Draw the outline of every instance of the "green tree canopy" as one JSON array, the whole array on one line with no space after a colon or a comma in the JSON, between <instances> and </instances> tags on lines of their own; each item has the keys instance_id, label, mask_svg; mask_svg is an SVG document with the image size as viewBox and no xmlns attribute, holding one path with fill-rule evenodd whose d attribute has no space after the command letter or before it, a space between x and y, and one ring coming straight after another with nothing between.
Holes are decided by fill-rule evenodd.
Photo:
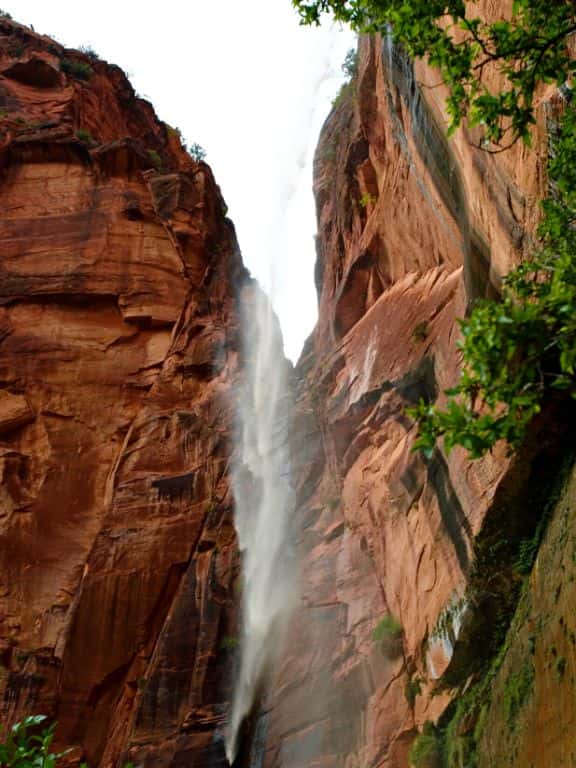
<instances>
[{"instance_id":1,"label":"green tree canopy","mask_svg":"<svg viewBox=\"0 0 576 768\"><path fill-rule=\"evenodd\" d=\"M530 139L530 126L534 121L533 109L535 89L541 82L565 84L576 69L576 63L570 56L567 45L568 39L576 30L576 3L572 0L513 0L510 17L487 21L476 14L477 2L460 0L292 0L304 24L319 24L323 14L330 13L337 20L349 23L356 31L388 34L391 29L395 38L412 57L427 57L431 66L436 67L449 90L447 106L451 119L450 131L454 130L467 115L470 125L484 126L484 140L492 144L496 152L521 138L528 143ZM486 74L490 68L496 68L501 76L502 86L496 91L488 87Z\"/></svg>"}]
</instances>

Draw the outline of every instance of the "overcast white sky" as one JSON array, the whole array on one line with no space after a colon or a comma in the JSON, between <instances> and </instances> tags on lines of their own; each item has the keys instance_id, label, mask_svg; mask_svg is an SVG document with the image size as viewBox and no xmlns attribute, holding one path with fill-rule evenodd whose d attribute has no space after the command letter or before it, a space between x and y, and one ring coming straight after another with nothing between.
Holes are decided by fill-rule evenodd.
<instances>
[{"instance_id":1,"label":"overcast white sky","mask_svg":"<svg viewBox=\"0 0 576 768\"><path fill-rule=\"evenodd\" d=\"M301 27L289 0L167 0L151 3L128 0L100 0L91 4L65 0L0 0L1 7L22 23L34 25L35 31L51 35L67 46L91 45L102 58L118 64L128 73L137 92L151 100L160 118L180 128L186 140L202 144L233 218L246 265L271 294L282 325L287 355L295 360L316 319L316 296L313 282L315 215L311 189L311 162L318 132L342 81L341 65L346 51L356 43L351 32L328 25L315 30Z\"/></svg>"}]
</instances>

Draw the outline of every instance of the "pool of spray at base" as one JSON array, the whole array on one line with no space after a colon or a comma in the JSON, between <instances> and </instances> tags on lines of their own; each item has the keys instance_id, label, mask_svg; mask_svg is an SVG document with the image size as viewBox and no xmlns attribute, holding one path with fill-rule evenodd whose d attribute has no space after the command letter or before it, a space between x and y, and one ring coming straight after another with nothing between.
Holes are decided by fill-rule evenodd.
<instances>
[{"instance_id":1,"label":"pool of spray at base","mask_svg":"<svg viewBox=\"0 0 576 768\"><path fill-rule=\"evenodd\" d=\"M243 722L251 713L280 652L287 622L294 607L296 571L292 530L294 502L290 476L290 460L288 440L291 399L289 387L290 365L284 358L281 331L268 299L255 282L245 287L241 295L244 371L242 384L238 393L237 426L238 453L233 470L233 486L235 501L235 520L242 563L242 631L239 667L226 738L226 753L230 765L236 759Z\"/></svg>"}]
</instances>

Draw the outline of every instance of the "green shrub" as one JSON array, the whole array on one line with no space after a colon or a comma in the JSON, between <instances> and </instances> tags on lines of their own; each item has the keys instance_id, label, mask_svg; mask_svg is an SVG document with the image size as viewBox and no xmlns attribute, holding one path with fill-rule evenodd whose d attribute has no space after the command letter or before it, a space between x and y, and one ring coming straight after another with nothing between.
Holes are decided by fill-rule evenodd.
<instances>
[{"instance_id":1,"label":"green shrub","mask_svg":"<svg viewBox=\"0 0 576 768\"><path fill-rule=\"evenodd\" d=\"M336 96L332 102L332 107L335 108L339 107L342 104L349 98L353 96L355 92L354 85L352 82L344 82L340 88Z\"/></svg>"},{"instance_id":2,"label":"green shrub","mask_svg":"<svg viewBox=\"0 0 576 768\"><path fill-rule=\"evenodd\" d=\"M93 138L91 134L88 130L84 129L78 129L75 133L76 138L83 142L89 143L93 143Z\"/></svg>"},{"instance_id":3,"label":"green shrub","mask_svg":"<svg viewBox=\"0 0 576 768\"><path fill-rule=\"evenodd\" d=\"M358 58L356 50L351 48L347 52L343 63L341 68L343 73L350 79L354 78L357 73L357 60Z\"/></svg>"},{"instance_id":4,"label":"green shrub","mask_svg":"<svg viewBox=\"0 0 576 768\"><path fill-rule=\"evenodd\" d=\"M206 152L202 146L197 143L192 143L188 149L190 156L197 162L205 161L204 160L206 156Z\"/></svg>"},{"instance_id":5,"label":"green shrub","mask_svg":"<svg viewBox=\"0 0 576 768\"><path fill-rule=\"evenodd\" d=\"M403 645L402 641L403 631L401 624L392 614L386 614L378 623L374 629L372 636L374 642L384 655L390 658L394 658L401 654Z\"/></svg>"},{"instance_id":6,"label":"green shrub","mask_svg":"<svg viewBox=\"0 0 576 768\"><path fill-rule=\"evenodd\" d=\"M407 702L411 708L414 708L417 696L418 696L422 693L421 684L421 679L417 677L416 678L410 679L406 682L405 691L405 697Z\"/></svg>"},{"instance_id":7,"label":"green shrub","mask_svg":"<svg viewBox=\"0 0 576 768\"><path fill-rule=\"evenodd\" d=\"M221 640L220 645L221 650L226 651L232 651L236 650L239 646L239 639L234 636L223 636Z\"/></svg>"},{"instance_id":8,"label":"green shrub","mask_svg":"<svg viewBox=\"0 0 576 768\"><path fill-rule=\"evenodd\" d=\"M361 207L365 208L369 205L371 205L375 203L377 199L375 196L370 193L366 192L360 198L359 203Z\"/></svg>"},{"instance_id":9,"label":"green shrub","mask_svg":"<svg viewBox=\"0 0 576 768\"><path fill-rule=\"evenodd\" d=\"M177 137L179 140L182 147L186 150L187 148L186 144L183 137L181 130L177 127L173 127L168 124L165 124L169 136Z\"/></svg>"},{"instance_id":10,"label":"green shrub","mask_svg":"<svg viewBox=\"0 0 576 768\"><path fill-rule=\"evenodd\" d=\"M0 19L3 19L12 20L12 18L11 14L1 9L0 10Z\"/></svg>"},{"instance_id":11,"label":"green shrub","mask_svg":"<svg viewBox=\"0 0 576 768\"><path fill-rule=\"evenodd\" d=\"M79 80L88 81L93 73L92 67L88 63L64 58L60 62L61 71Z\"/></svg>"},{"instance_id":12,"label":"green shrub","mask_svg":"<svg viewBox=\"0 0 576 768\"><path fill-rule=\"evenodd\" d=\"M147 152L148 157L152 165L156 170L160 171L162 167L162 160L158 152L155 150L148 149Z\"/></svg>"},{"instance_id":13,"label":"green shrub","mask_svg":"<svg viewBox=\"0 0 576 768\"><path fill-rule=\"evenodd\" d=\"M433 724L429 721L424 724L422 732L416 738L412 745L409 755L409 760L411 768L441 768L441 761L442 757L441 746L441 740L437 731Z\"/></svg>"},{"instance_id":14,"label":"green shrub","mask_svg":"<svg viewBox=\"0 0 576 768\"><path fill-rule=\"evenodd\" d=\"M428 321L421 321L416 325L412 334L413 340L417 342L423 342L428 336Z\"/></svg>"},{"instance_id":15,"label":"green shrub","mask_svg":"<svg viewBox=\"0 0 576 768\"><path fill-rule=\"evenodd\" d=\"M0 765L4 768L54 768L58 760L67 754L70 750L59 753L54 753L50 751L54 735L55 724L38 732L38 727L46 721L46 716L38 715L28 717L13 726L0 743Z\"/></svg>"},{"instance_id":16,"label":"green shrub","mask_svg":"<svg viewBox=\"0 0 576 768\"><path fill-rule=\"evenodd\" d=\"M79 51L94 61L100 60L100 57L96 51L92 47L88 45L89 46L80 46Z\"/></svg>"}]
</instances>

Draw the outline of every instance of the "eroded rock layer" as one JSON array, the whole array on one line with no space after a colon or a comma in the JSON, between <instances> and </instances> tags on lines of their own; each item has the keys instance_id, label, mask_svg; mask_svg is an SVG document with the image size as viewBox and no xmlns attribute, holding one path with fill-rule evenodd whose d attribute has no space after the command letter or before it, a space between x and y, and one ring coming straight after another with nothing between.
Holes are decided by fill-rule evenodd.
<instances>
[{"instance_id":1,"label":"eroded rock layer","mask_svg":"<svg viewBox=\"0 0 576 768\"><path fill-rule=\"evenodd\" d=\"M143 764L216 764L222 754L214 733L222 720L226 655L220 639L229 632L229 590L235 551L228 472L232 418L231 385L237 367L238 329L234 289L245 277L232 227L208 165L196 162L182 149L178 135L157 119L151 105L137 97L120 69L57 44L7 20L0 20L0 575L0 722L9 724L27 714L42 713L59 721L59 739L92 765Z\"/></svg>"},{"instance_id":2,"label":"eroded rock layer","mask_svg":"<svg viewBox=\"0 0 576 768\"><path fill-rule=\"evenodd\" d=\"M469 604L475 540L501 514L499 538L508 536L505 512L528 476L536 451L532 448L512 469L500 446L481 461L469 462L464 451L454 450L448 458L438 449L430 460L411 451L417 430L404 409L422 397L434 400L456 380L458 323L476 297L496 297L501 276L527 254L538 216L538 202L545 192L546 117L555 111L554 94L543 94L532 150L519 145L496 157L478 148L479 136L462 128L450 142L445 138L444 91L436 87L438 74L412 64L391 39L365 38L360 42L357 78L344 89L324 127L316 154L315 185L319 227L316 279L320 299L318 324L298 365L300 393L295 420L294 455L302 527L304 603L287 643L286 657L264 719L269 734L264 756L268 767L332 766L406 768L410 745L425 721L436 721L456 693L450 686L464 682L490 644L477 629L488 608Z\"/></svg>"}]
</instances>

